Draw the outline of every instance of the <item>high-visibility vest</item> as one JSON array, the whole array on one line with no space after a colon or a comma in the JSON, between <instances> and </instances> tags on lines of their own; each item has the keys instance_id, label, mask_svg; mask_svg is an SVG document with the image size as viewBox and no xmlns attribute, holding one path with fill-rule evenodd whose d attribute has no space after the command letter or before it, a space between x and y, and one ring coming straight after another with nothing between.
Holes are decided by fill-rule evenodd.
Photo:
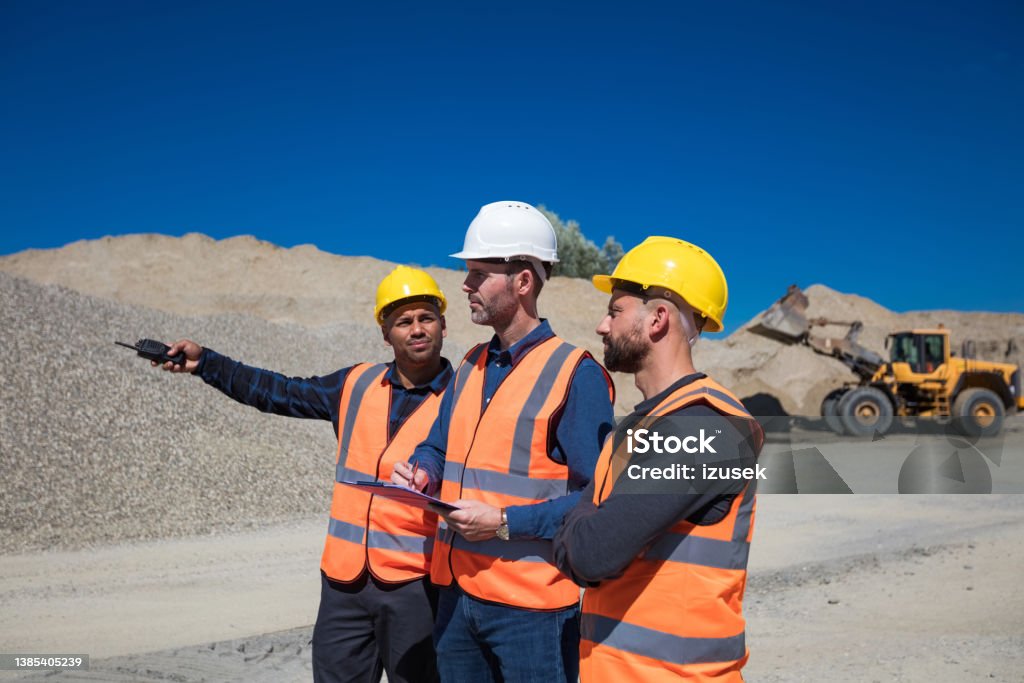
<instances>
[{"instance_id":1,"label":"high-visibility vest","mask_svg":"<svg viewBox=\"0 0 1024 683\"><path fill-rule=\"evenodd\" d=\"M554 429L553 418L565 403L575 370L589 354L554 336L536 345L519 359L488 402L484 403L484 379L487 357L485 343L471 349L456 373L441 498L449 502L459 499L479 500L496 507L531 505L568 494L568 467L549 458ZM438 528L430 579L437 585L450 586L454 582L468 594L485 601L534 610L560 610L578 602L579 592L575 584L553 565L551 540L489 540L469 542L447 527L442 518ZM610 397L614 390L606 373Z\"/></svg>"},{"instance_id":2,"label":"high-visibility vest","mask_svg":"<svg viewBox=\"0 0 1024 683\"><path fill-rule=\"evenodd\" d=\"M581 683L618 683L622 681L662 682L683 680L726 682L743 681L740 671L748 657L742 606L749 546L753 532L756 480L751 480L734 500L726 516L717 523L703 526L681 520L652 542L619 576L584 591L581 621ZM645 419L671 414L693 403L704 403L727 415L741 417L750 425L751 448L758 453L764 437L760 427L731 392L705 377L674 391L649 413ZM604 502L614 487L613 462L626 463L625 457L612 458L613 438L607 438L595 474L594 505Z\"/></svg>"},{"instance_id":3,"label":"high-visibility vest","mask_svg":"<svg viewBox=\"0 0 1024 683\"><path fill-rule=\"evenodd\" d=\"M338 582L350 582L359 578L366 569L380 581L398 583L423 577L428 573L438 515L338 483L342 481L389 481L395 461L406 461L417 445L425 439L438 413L441 395L430 392L389 441L389 424L391 385L387 378L387 365L358 364L351 369L342 388L339 410L338 447L335 479L329 526L320 567L328 577Z\"/></svg>"}]
</instances>

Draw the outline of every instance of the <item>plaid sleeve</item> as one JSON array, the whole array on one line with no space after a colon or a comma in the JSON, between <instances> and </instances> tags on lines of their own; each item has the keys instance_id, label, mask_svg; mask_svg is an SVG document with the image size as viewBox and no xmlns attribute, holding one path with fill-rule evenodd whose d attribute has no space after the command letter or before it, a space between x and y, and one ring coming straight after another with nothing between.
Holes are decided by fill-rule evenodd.
<instances>
[{"instance_id":1,"label":"plaid sleeve","mask_svg":"<svg viewBox=\"0 0 1024 683\"><path fill-rule=\"evenodd\" d=\"M289 377L279 373L246 365L210 349L204 349L196 374L209 384L240 403L254 407L263 412L293 417L330 420L334 425L336 431L341 390L350 368L342 369L328 375L305 378Z\"/></svg>"}]
</instances>

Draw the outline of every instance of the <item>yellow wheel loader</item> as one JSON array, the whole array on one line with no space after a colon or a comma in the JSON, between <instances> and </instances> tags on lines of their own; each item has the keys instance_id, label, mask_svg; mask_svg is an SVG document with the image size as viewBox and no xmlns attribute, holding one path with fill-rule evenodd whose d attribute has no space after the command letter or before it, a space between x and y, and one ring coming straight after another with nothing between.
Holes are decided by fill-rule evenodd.
<instances>
[{"instance_id":1,"label":"yellow wheel loader","mask_svg":"<svg viewBox=\"0 0 1024 683\"><path fill-rule=\"evenodd\" d=\"M969 343L960 358L951 352L949 331L941 326L935 329L916 329L895 332L887 336L888 361L856 342L863 325L858 321L833 321L820 318L807 319L808 298L794 284L749 331L789 344L805 344L820 353L834 357L844 363L860 377L859 383L849 383L830 392L822 402L821 415L832 430L838 433L864 436L889 431L895 416L949 418L959 430L968 436L994 436L1000 433L1005 414L1024 410L1021 369L1013 364L977 360L962 356L971 355ZM849 330L844 338L830 338L814 335L811 328L826 325L848 325Z\"/></svg>"}]
</instances>

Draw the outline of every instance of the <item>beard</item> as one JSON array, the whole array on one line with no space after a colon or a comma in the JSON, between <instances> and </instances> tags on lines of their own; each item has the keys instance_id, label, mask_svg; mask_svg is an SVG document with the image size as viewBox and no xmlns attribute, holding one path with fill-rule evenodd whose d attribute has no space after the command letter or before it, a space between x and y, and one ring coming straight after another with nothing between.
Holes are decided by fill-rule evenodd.
<instances>
[{"instance_id":1,"label":"beard","mask_svg":"<svg viewBox=\"0 0 1024 683\"><path fill-rule=\"evenodd\" d=\"M638 322L628 334L618 339L612 339L610 335L604 336L604 365L610 371L629 373L634 373L640 370L643 362L647 357L650 350L649 346L643 343L642 330L642 325Z\"/></svg>"},{"instance_id":2,"label":"beard","mask_svg":"<svg viewBox=\"0 0 1024 683\"><path fill-rule=\"evenodd\" d=\"M500 297L495 297L488 301L484 301L478 296L471 296L470 300L480 305L479 309L470 309L470 316L473 323L480 325L487 325L497 327L505 326L513 319L518 308L518 303L515 297L514 288L511 278L506 278L506 285L504 295Z\"/></svg>"}]
</instances>

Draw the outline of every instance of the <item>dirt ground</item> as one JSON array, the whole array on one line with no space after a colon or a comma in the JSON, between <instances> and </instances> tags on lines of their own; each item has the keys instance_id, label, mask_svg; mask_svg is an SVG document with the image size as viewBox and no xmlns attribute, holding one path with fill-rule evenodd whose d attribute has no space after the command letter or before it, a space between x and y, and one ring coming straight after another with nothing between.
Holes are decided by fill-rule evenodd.
<instances>
[{"instance_id":1,"label":"dirt ground","mask_svg":"<svg viewBox=\"0 0 1024 683\"><path fill-rule=\"evenodd\" d=\"M746 605L750 659L745 675L748 681L1018 681L1024 662L1024 591L1017 579L1024 556L1024 496L768 495L760 496ZM309 681L311 676L309 642L318 596L317 565L324 524L312 519L245 533L134 544L65 553L37 553L0 558L0 592L4 606L0 622L0 640L10 652L73 652L91 655L91 670L45 677L65 681ZM1 680L43 677L4 672Z\"/></svg>"}]
</instances>

